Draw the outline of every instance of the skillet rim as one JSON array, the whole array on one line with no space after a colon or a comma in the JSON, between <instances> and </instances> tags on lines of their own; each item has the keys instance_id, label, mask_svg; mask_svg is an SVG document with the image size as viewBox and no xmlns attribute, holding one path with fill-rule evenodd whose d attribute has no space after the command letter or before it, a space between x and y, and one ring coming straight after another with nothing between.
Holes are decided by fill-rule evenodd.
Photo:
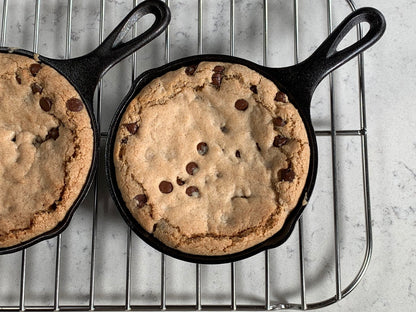
<instances>
[{"instance_id":1,"label":"skillet rim","mask_svg":"<svg viewBox=\"0 0 416 312\"><path fill-rule=\"evenodd\" d=\"M262 66L248 60L228 55L214 54L201 54L182 58L153 69L143 72L132 84L131 88L119 105L110 124L105 151L105 166L106 176L112 198L124 220L135 233L149 245L161 252L178 259L193 263L210 264L218 264L232 262L247 258L267 249L278 247L284 243L291 235L302 213L313 190L316 179L318 157L316 140L309 112L309 103L299 103L292 95L289 88L281 84L276 76L276 69ZM309 142L310 154L308 174L303 189L296 205L288 215L281 229L270 237L256 245L235 253L223 255L197 255L183 252L166 245L145 230L132 215L123 200L116 180L113 153L116 135L122 117L129 104L149 82L171 71L191 65L198 64L205 61L233 63L244 65L271 80L277 87L288 95L290 101L298 111L305 126Z\"/></svg>"},{"instance_id":2,"label":"skillet rim","mask_svg":"<svg viewBox=\"0 0 416 312\"><path fill-rule=\"evenodd\" d=\"M75 212L85 199L94 181L98 166L99 145L101 136L98 130L97 122L94 114L92 102L91 104L73 83L68 79L64 73L52 64L48 62L48 59L39 54L24 49L8 47L0 47L0 53L16 54L27 57L33 60L37 63L44 64L50 66L66 79L77 92L81 98L87 110L91 123L91 128L93 132L93 151L91 164L85 181L78 195L71 206L67 210L63 219L57 223L55 227L47 231L27 240L11 246L5 247L0 247L0 255L12 253L20 251L32 246L40 242L57 236L63 232L69 225ZM37 57L39 61L36 60Z\"/></svg>"}]
</instances>

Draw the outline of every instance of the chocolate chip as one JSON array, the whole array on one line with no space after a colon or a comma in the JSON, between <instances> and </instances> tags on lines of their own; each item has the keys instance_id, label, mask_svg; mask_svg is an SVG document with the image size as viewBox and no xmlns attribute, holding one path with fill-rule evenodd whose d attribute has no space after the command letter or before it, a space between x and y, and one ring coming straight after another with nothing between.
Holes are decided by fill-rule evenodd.
<instances>
[{"instance_id":1,"label":"chocolate chip","mask_svg":"<svg viewBox=\"0 0 416 312\"><path fill-rule=\"evenodd\" d=\"M163 193L167 194L172 192L173 188L173 187L172 183L171 183L167 181L164 181L160 182L159 186L159 190Z\"/></svg>"},{"instance_id":2,"label":"chocolate chip","mask_svg":"<svg viewBox=\"0 0 416 312\"><path fill-rule=\"evenodd\" d=\"M186 165L186 170L188 174L193 175L199 171L199 169L198 165L194 162L191 162Z\"/></svg>"},{"instance_id":3,"label":"chocolate chip","mask_svg":"<svg viewBox=\"0 0 416 312\"><path fill-rule=\"evenodd\" d=\"M194 74L197 68L197 65L190 65L192 66L188 66L185 70L185 73L189 76L195 75Z\"/></svg>"},{"instance_id":4,"label":"chocolate chip","mask_svg":"<svg viewBox=\"0 0 416 312\"><path fill-rule=\"evenodd\" d=\"M275 137L273 142L273 146L278 147L280 147L284 145L288 142L288 138L287 138L283 136L279 135Z\"/></svg>"},{"instance_id":5,"label":"chocolate chip","mask_svg":"<svg viewBox=\"0 0 416 312\"><path fill-rule=\"evenodd\" d=\"M200 142L197 146L197 150L200 155L204 155L207 154L209 148L208 147L207 143L203 142Z\"/></svg>"},{"instance_id":6,"label":"chocolate chip","mask_svg":"<svg viewBox=\"0 0 416 312\"><path fill-rule=\"evenodd\" d=\"M256 142L256 146L258 151L261 151L261 147L260 147L259 143Z\"/></svg>"},{"instance_id":7,"label":"chocolate chip","mask_svg":"<svg viewBox=\"0 0 416 312\"><path fill-rule=\"evenodd\" d=\"M126 147L122 145L119 150L118 156L121 161L125 155L126 151Z\"/></svg>"},{"instance_id":8,"label":"chocolate chip","mask_svg":"<svg viewBox=\"0 0 416 312\"><path fill-rule=\"evenodd\" d=\"M39 85L37 83L33 83L32 85L31 83L31 89L33 94L39 93L40 95L42 92L43 88Z\"/></svg>"},{"instance_id":9,"label":"chocolate chip","mask_svg":"<svg viewBox=\"0 0 416 312\"><path fill-rule=\"evenodd\" d=\"M124 125L129 132L134 135L137 131L139 127L138 126L136 123L130 123L128 124L124 124Z\"/></svg>"},{"instance_id":10,"label":"chocolate chip","mask_svg":"<svg viewBox=\"0 0 416 312\"><path fill-rule=\"evenodd\" d=\"M290 167L288 168L279 170L280 180L285 181L292 182L294 180L295 176L295 174Z\"/></svg>"},{"instance_id":11,"label":"chocolate chip","mask_svg":"<svg viewBox=\"0 0 416 312\"><path fill-rule=\"evenodd\" d=\"M236 150L235 156L238 158L241 158L241 155L239 150Z\"/></svg>"},{"instance_id":12,"label":"chocolate chip","mask_svg":"<svg viewBox=\"0 0 416 312\"><path fill-rule=\"evenodd\" d=\"M276 94L274 101L275 99L275 101L287 103L288 101L287 97L283 92L279 91Z\"/></svg>"},{"instance_id":13,"label":"chocolate chip","mask_svg":"<svg viewBox=\"0 0 416 312\"><path fill-rule=\"evenodd\" d=\"M237 110L244 111L248 108L248 104L249 105L247 101L243 99L240 99L235 102L235 107Z\"/></svg>"},{"instance_id":14,"label":"chocolate chip","mask_svg":"<svg viewBox=\"0 0 416 312\"><path fill-rule=\"evenodd\" d=\"M46 136L45 140L51 139L56 140L59 136L59 127L55 127L57 128L51 128L48 132L47 136Z\"/></svg>"},{"instance_id":15,"label":"chocolate chip","mask_svg":"<svg viewBox=\"0 0 416 312\"><path fill-rule=\"evenodd\" d=\"M53 204L49 206L49 210L54 211L57 209L57 205L58 204L54 203Z\"/></svg>"},{"instance_id":16,"label":"chocolate chip","mask_svg":"<svg viewBox=\"0 0 416 312\"><path fill-rule=\"evenodd\" d=\"M256 85L252 85L250 88L250 89L254 94L258 94L257 87Z\"/></svg>"},{"instance_id":17,"label":"chocolate chip","mask_svg":"<svg viewBox=\"0 0 416 312\"><path fill-rule=\"evenodd\" d=\"M83 102L79 99L75 98L71 98L66 102L66 106L68 110L75 112L78 112L82 110L83 108Z\"/></svg>"},{"instance_id":18,"label":"chocolate chip","mask_svg":"<svg viewBox=\"0 0 416 312\"><path fill-rule=\"evenodd\" d=\"M218 87L221 85L222 76L221 73L214 73L212 76L212 84Z\"/></svg>"},{"instance_id":19,"label":"chocolate chip","mask_svg":"<svg viewBox=\"0 0 416 312\"><path fill-rule=\"evenodd\" d=\"M122 144L126 144L128 141L128 137L123 137L125 138L122 138L121 142Z\"/></svg>"},{"instance_id":20,"label":"chocolate chip","mask_svg":"<svg viewBox=\"0 0 416 312\"><path fill-rule=\"evenodd\" d=\"M216 73L223 73L225 69L225 67L220 65L218 65L214 67L213 71Z\"/></svg>"},{"instance_id":21,"label":"chocolate chip","mask_svg":"<svg viewBox=\"0 0 416 312\"><path fill-rule=\"evenodd\" d=\"M273 123L274 128L276 131L276 128L285 126L286 125L286 121L279 116L275 118L274 117L272 121Z\"/></svg>"},{"instance_id":22,"label":"chocolate chip","mask_svg":"<svg viewBox=\"0 0 416 312\"><path fill-rule=\"evenodd\" d=\"M21 78L20 77L16 72L15 77L18 84L21 84Z\"/></svg>"},{"instance_id":23,"label":"chocolate chip","mask_svg":"<svg viewBox=\"0 0 416 312\"><path fill-rule=\"evenodd\" d=\"M189 186L186 190L186 194L191 197L199 197L200 193L199 194L199 189L195 186Z\"/></svg>"},{"instance_id":24,"label":"chocolate chip","mask_svg":"<svg viewBox=\"0 0 416 312\"><path fill-rule=\"evenodd\" d=\"M181 186L185 184L185 181L178 177L177 177L176 181L179 186Z\"/></svg>"},{"instance_id":25,"label":"chocolate chip","mask_svg":"<svg viewBox=\"0 0 416 312\"><path fill-rule=\"evenodd\" d=\"M225 126L221 126L220 128L223 133L228 133L229 131L229 129Z\"/></svg>"},{"instance_id":26,"label":"chocolate chip","mask_svg":"<svg viewBox=\"0 0 416 312\"><path fill-rule=\"evenodd\" d=\"M15 134L11 140L12 142L16 142L16 136Z\"/></svg>"},{"instance_id":27,"label":"chocolate chip","mask_svg":"<svg viewBox=\"0 0 416 312\"><path fill-rule=\"evenodd\" d=\"M50 111L51 108L53 103L51 98L46 97L42 97L39 102L40 106L45 112Z\"/></svg>"},{"instance_id":28,"label":"chocolate chip","mask_svg":"<svg viewBox=\"0 0 416 312\"><path fill-rule=\"evenodd\" d=\"M35 77L38 73L42 67L40 64L36 63L35 64L31 64L29 69L32 75Z\"/></svg>"},{"instance_id":29,"label":"chocolate chip","mask_svg":"<svg viewBox=\"0 0 416 312\"><path fill-rule=\"evenodd\" d=\"M32 144L36 147L39 147L44 141L40 136L36 136L35 139L34 139Z\"/></svg>"},{"instance_id":30,"label":"chocolate chip","mask_svg":"<svg viewBox=\"0 0 416 312\"><path fill-rule=\"evenodd\" d=\"M146 195L144 194L139 194L134 197L134 200L138 201L137 202L137 208L141 208L145 206L147 202L147 200L148 200Z\"/></svg>"}]
</instances>

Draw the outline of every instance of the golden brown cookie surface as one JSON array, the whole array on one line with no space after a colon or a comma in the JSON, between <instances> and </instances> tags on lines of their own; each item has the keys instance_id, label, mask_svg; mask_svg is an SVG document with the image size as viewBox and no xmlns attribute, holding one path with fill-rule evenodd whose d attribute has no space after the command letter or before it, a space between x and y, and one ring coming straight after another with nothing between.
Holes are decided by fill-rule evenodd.
<instances>
[{"instance_id":1,"label":"golden brown cookie surface","mask_svg":"<svg viewBox=\"0 0 416 312\"><path fill-rule=\"evenodd\" d=\"M8 247L27 240L54 228L62 220L82 189L91 166L93 147L93 135L89 115L77 92L67 80L55 70L28 57L12 54L0 53L0 247Z\"/></svg>"},{"instance_id":2,"label":"golden brown cookie surface","mask_svg":"<svg viewBox=\"0 0 416 312\"><path fill-rule=\"evenodd\" d=\"M115 143L114 160L118 184L124 200L131 213L145 229L167 245L191 254L214 255L234 253L255 245L276 233L282 226L287 215L296 205L304 185L309 164L309 148L306 131L298 112L283 93L270 81L256 72L242 65L204 62L198 65L170 72L148 84L129 105L122 118Z\"/></svg>"}]
</instances>

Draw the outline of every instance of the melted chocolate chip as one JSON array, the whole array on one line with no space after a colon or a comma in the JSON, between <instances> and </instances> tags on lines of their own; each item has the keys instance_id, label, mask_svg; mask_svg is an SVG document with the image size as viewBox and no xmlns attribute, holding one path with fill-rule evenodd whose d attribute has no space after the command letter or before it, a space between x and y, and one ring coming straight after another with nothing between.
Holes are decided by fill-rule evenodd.
<instances>
[{"instance_id":1,"label":"melted chocolate chip","mask_svg":"<svg viewBox=\"0 0 416 312\"><path fill-rule=\"evenodd\" d=\"M256 142L256 146L258 151L261 151L261 147L260 147L259 143Z\"/></svg>"},{"instance_id":2,"label":"melted chocolate chip","mask_svg":"<svg viewBox=\"0 0 416 312\"><path fill-rule=\"evenodd\" d=\"M144 194L139 194L134 197L134 200L138 201L137 202L137 208L141 208L145 206L147 202L147 200L148 200L146 195Z\"/></svg>"},{"instance_id":3,"label":"melted chocolate chip","mask_svg":"<svg viewBox=\"0 0 416 312\"><path fill-rule=\"evenodd\" d=\"M235 102L235 107L237 110L244 111L248 108L249 103L245 100L244 99L240 99Z\"/></svg>"},{"instance_id":4,"label":"melted chocolate chip","mask_svg":"<svg viewBox=\"0 0 416 312\"><path fill-rule=\"evenodd\" d=\"M124 124L124 125L129 132L134 135L137 131L139 127L138 126L136 123L130 123L128 124Z\"/></svg>"},{"instance_id":5,"label":"melted chocolate chip","mask_svg":"<svg viewBox=\"0 0 416 312\"><path fill-rule=\"evenodd\" d=\"M20 77L16 72L15 77L18 84L21 84L21 78Z\"/></svg>"},{"instance_id":6,"label":"melted chocolate chip","mask_svg":"<svg viewBox=\"0 0 416 312\"><path fill-rule=\"evenodd\" d=\"M283 92L279 91L276 94L274 101L275 99L275 101L287 103L288 102L287 97Z\"/></svg>"},{"instance_id":7,"label":"melted chocolate chip","mask_svg":"<svg viewBox=\"0 0 416 312\"><path fill-rule=\"evenodd\" d=\"M173 188L173 187L172 183L171 183L167 181L164 181L160 182L159 186L159 190L163 193L167 194L172 192Z\"/></svg>"},{"instance_id":8,"label":"melted chocolate chip","mask_svg":"<svg viewBox=\"0 0 416 312\"><path fill-rule=\"evenodd\" d=\"M199 194L199 189L195 186L189 186L186 190L186 194L191 197L199 197L200 193Z\"/></svg>"},{"instance_id":9,"label":"melted chocolate chip","mask_svg":"<svg viewBox=\"0 0 416 312\"><path fill-rule=\"evenodd\" d=\"M59 136L59 127L55 127L57 128L51 128L48 132L47 136L46 136L45 140L51 139L56 140Z\"/></svg>"},{"instance_id":10,"label":"melted chocolate chip","mask_svg":"<svg viewBox=\"0 0 416 312\"><path fill-rule=\"evenodd\" d=\"M83 102L80 100L76 98L71 98L66 102L66 106L68 110L75 112L78 112L82 110L83 108Z\"/></svg>"},{"instance_id":11,"label":"melted chocolate chip","mask_svg":"<svg viewBox=\"0 0 416 312\"><path fill-rule=\"evenodd\" d=\"M185 181L178 177L177 177L176 181L179 186L181 186L185 184Z\"/></svg>"},{"instance_id":12,"label":"melted chocolate chip","mask_svg":"<svg viewBox=\"0 0 416 312\"><path fill-rule=\"evenodd\" d=\"M126 144L128 141L128 137L123 137L125 138L122 138L121 142L122 144Z\"/></svg>"},{"instance_id":13,"label":"melted chocolate chip","mask_svg":"<svg viewBox=\"0 0 416 312\"><path fill-rule=\"evenodd\" d=\"M50 111L51 108L53 103L51 98L46 97L42 97L39 102L40 106L45 112Z\"/></svg>"},{"instance_id":14,"label":"melted chocolate chip","mask_svg":"<svg viewBox=\"0 0 416 312\"><path fill-rule=\"evenodd\" d=\"M57 209L57 205L58 204L54 203L53 204L49 206L49 210L54 211Z\"/></svg>"},{"instance_id":15,"label":"melted chocolate chip","mask_svg":"<svg viewBox=\"0 0 416 312\"><path fill-rule=\"evenodd\" d=\"M250 89L254 94L258 94L257 86L256 85L252 85L250 88Z\"/></svg>"},{"instance_id":16,"label":"melted chocolate chip","mask_svg":"<svg viewBox=\"0 0 416 312\"><path fill-rule=\"evenodd\" d=\"M44 141L40 136L36 136L35 139L34 139L32 144L36 147L39 147Z\"/></svg>"},{"instance_id":17,"label":"melted chocolate chip","mask_svg":"<svg viewBox=\"0 0 416 312\"><path fill-rule=\"evenodd\" d=\"M295 174L293 170L289 167L290 168L282 169L279 172L280 180L285 181L292 182L294 180L295 176Z\"/></svg>"},{"instance_id":18,"label":"melted chocolate chip","mask_svg":"<svg viewBox=\"0 0 416 312\"><path fill-rule=\"evenodd\" d=\"M119 150L118 156L119 160L122 160L125 155L126 151L126 147L122 145Z\"/></svg>"},{"instance_id":19,"label":"melted chocolate chip","mask_svg":"<svg viewBox=\"0 0 416 312\"><path fill-rule=\"evenodd\" d=\"M188 66L185 70L185 73L189 76L195 75L194 74L197 68L197 65L190 65L192 66Z\"/></svg>"},{"instance_id":20,"label":"melted chocolate chip","mask_svg":"<svg viewBox=\"0 0 416 312\"><path fill-rule=\"evenodd\" d=\"M273 146L278 147L280 147L284 145L288 142L288 138L285 137L280 135L278 135L274 138L273 145Z\"/></svg>"},{"instance_id":21,"label":"melted chocolate chip","mask_svg":"<svg viewBox=\"0 0 416 312\"><path fill-rule=\"evenodd\" d=\"M207 154L209 148L208 147L207 143L203 142L200 142L197 146L197 150L200 155L204 155Z\"/></svg>"},{"instance_id":22,"label":"melted chocolate chip","mask_svg":"<svg viewBox=\"0 0 416 312\"><path fill-rule=\"evenodd\" d=\"M215 86L219 87L221 85L222 77L221 73L214 73L212 76L212 84Z\"/></svg>"},{"instance_id":23,"label":"melted chocolate chip","mask_svg":"<svg viewBox=\"0 0 416 312\"><path fill-rule=\"evenodd\" d=\"M238 158L241 158L241 155L239 150L236 150L235 156Z\"/></svg>"},{"instance_id":24,"label":"melted chocolate chip","mask_svg":"<svg viewBox=\"0 0 416 312\"><path fill-rule=\"evenodd\" d=\"M286 125L286 121L279 116L275 118L274 117L272 121L273 123L274 128L276 131L276 128L285 126Z\"/></svg>"},{"instance_id":25,"label":"melted chocolate chip","mask_svg":"<svg viewBox=\"0 0 416 312\"><path fill-rule=\"evenodd\" d=\"M199 168L197 164L195 162L191 162L186 165L186 170L188 174L193 175L198 172Z\"/></svg>"},{"instance_id":26,"label":"melted chocolate chip","mask_svg":"<svg viewBox=\"0 0 416 312\"><path fill-rule=\"evenodd\" d=\"M223 73L225 69L225 67L220 65L218 65L214 67L213 71L216 73Z\"/></svg>"},{"instance_id":27,"label":"melted chocolate chip","mask_svg":"<svg viewBox=\"0 0 416 312\"><path fill-rule=\"evenodd\" d=\"M32 85L31 83L31 89L33 94L39 93L40 95L42 92L43 88L39 85L37 83L33 83Z\"/></svg>"},{"instance_id":28,"label":"melted chocolate chip","mask_svg":"<svg viewBox=\"0 0 416 312\"><path fill-rule=\"evenodd\" d=\"M35 77L38 73L42 67L40 64L36 63L35 64L31 64L29 69L32 75Z\"/></svg>"},{"instance_id":29,"label":"melted chocolate chip","mask_svg":"<svg viewBox=\"0 0 416 312\"><path fill-rule=\"evenodd\" d=\"M220 128L223 133L228 133L229 131L229 129L225 126L221 126Z\"/></svg>"}]
</instances>

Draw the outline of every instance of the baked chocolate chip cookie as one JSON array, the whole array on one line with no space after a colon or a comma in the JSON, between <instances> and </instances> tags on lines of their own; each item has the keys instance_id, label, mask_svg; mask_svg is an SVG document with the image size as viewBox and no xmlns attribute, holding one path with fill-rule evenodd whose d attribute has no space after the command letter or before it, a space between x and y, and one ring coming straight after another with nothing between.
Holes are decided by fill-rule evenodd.
<instances>
[{"instance_id":1,"label":"baked chocolate chip cookie","mask_svg":"<svg viewBox=\"0 0 416 312\"><path fill-rule=\"evenodd\" d=\"M148 84L128 106L122 118L117 134L113 156L118 187L129 210L143 228L167 245L187 253L202 255L223 255L238 252L262 242L280 230L288 214L297 204L308 173L310 153L306 130L297 110L275 84L258 73L242 65L223 63L204 62L199 64L167 73Z\"/></svg>"},{"instance_id":2,"label":"baked chocolate chip cookie","mask_svg":"<svg viewBox=\"0 0 416 312\"><path fill-rule=\"evenodd\" d=\"M93 134L90 118L79 95L69 82L55 70L30 58L21 55L0 53L0 247L13 246L53 229L64 217L81 191L91 166L93 150Z\"/></svg>"}]
</instances>

